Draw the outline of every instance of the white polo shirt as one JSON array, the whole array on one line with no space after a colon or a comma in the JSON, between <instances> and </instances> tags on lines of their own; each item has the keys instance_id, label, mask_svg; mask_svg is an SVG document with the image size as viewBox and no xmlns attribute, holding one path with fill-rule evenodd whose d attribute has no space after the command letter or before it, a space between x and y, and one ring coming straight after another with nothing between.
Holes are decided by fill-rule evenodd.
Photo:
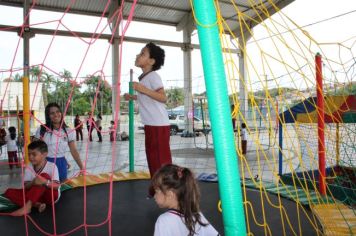
<instances>
[{"instance_id":1,"label":"white polo shirt","mask_svg":"<svg viewBox=\"0 0 356 236\"><path fill-rule=\"evenodd\" d=\"M44 173L48 174L51 178L52 181L58 183L59 185L59 177L58 170L57 166L54 163L47 161L44 167L36 172L34 169L33 165L31 163L25 168L24 173L24 182L30 182L34 180L36 176L40 175L40 174Z\"/></svg>"},{"instance_id":2,"label":"white polo shirt","mask_svg":"<svg viewBox=\"0 0 356 236\"><path fill-rule=\"evenodd\" d=\"M240 137L241 135L241 140L242 140L246 141L247 139L247 132L246 128L242 128L241 131Z\"/></svg>"},{"instance_id":3,"label":"white polo shirt","mask_svg":"<svg viewBox=\"0 0 356 236\"><path fill-rule=\"evenodd\" d=\"M24 182L32 182L35 178L37 176L41 174L41 173L45 173L49 175L54 183L60 184L58 170L57 166L54 163L47 161L44 167L36 172L34 169L32 164L31 163L25 168L24 173ZM58 188L58 196L57 200L59 199L60 195L60 188Z\"/></svg>"},{"instance_id":4,"label":"white polo shirt","mask_svg":"<svg viewBox=\"0 0 356 236\"><path fill-rule=\"evenodd\" d=\"M42 139L47 145L48 147L48 157L65 157L65 153L67 152L69 148L68 143L74 141L75 141L75 134L73 129L67 128L66 129L66 134L62 128L58 130L54 129L53 131L46 131ZM40 132L41 127L39 127L36 132L35 138L40 139L41 139Z\"/></svg>"},{"instance_id":5,"label":"white polo shirt","mask_svg":"<svg viewBox=\"0 0 356 236\"><path fill-rule=\"evenodd\" d=\"M188 235L189 231L184 223L184 218L180 214L173 210L169 210L158 217L155 226L154 236L177 236ZM195 236L218 236L219 234L213 226L208 222L204 216L200 213L202 223L208 223L208 226L201 226L198 222L195 226Z\"/></svg>"},{"instance_id":6,"label":"white polo shirt","mask_svg":"<svg viewBox=\"0 0 356 236\"><path fill-rule=\"evenodd\" d=\"M17 136L13 141L11 138L9 133L5 138L5 140L7 143L7 151L17 151L17 145L16 140L17 142Z\"/></svg>"},{"instance_id":7,"label":"white polo shirt","mask_svg":"<svg viewBox=\"0 0 356 236\"><path fill-rule=\"evenodd\" d=\"M165 104L161 102L157 101L146 95L138 92L137 97L141 119L142 124L146 125L155 126L169 126L169 120L168 115ZM164 87L161 79L157 72L153 71L145 75L139 83L143 85L147 88L156 91Z\"/></svg>"}]
</instances>

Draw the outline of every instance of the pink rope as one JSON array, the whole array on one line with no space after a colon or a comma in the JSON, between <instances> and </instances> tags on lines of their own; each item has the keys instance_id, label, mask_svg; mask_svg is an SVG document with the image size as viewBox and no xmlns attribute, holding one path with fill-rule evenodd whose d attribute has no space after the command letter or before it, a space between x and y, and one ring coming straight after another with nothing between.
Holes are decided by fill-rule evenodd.
<instances>
[{"instance_id":1,"label":"pink rope","mask_svg":"<svg viewBox=\"0 0 356 236\"><path fill-rule=\"evenodd\" d=\"M93 76L98 74L100 78L97 85L91 111L94 111L102 82L107 85L105 78L104 67L109 55L111 45L107 48L103 62L100 69L94 73L85 80L79 81L79 75L81 71L91 47L100 37L110 24L114 22L114 26L110 40L110 44L112 44L115 38L115 34L118 30L121 22L123 22L123 9L125 2L123 0L119 10L115 11L108 21L104 28L99 31L99 27L102 21L105 17L105 13L108 9L111 1L107 1L105 8L93 33L90 39L86 40L79 36L77 32L72 31L62 22L65 15L70 11L71 7L76 1L72 0L69 4L60 19L33 24L31 26L40 25L57 22L56 28L41 63L37 65L27 66L23 68L14 68L14 64L18 53L22 35L24 34L24 28L30 26L25 24L21 25L20 37L17 43L10 69L8 70L0 70L0 72L10 72L11 79L13 72L22 71L29 68L39 67L40 71L36 79L37 84L35 88L34 96L31 102L31 110L33 109L35 98L40 80L42 75L43 68L71 83L71 87L68 99L64 110L62 114L64 118L69 107L76 86L80 86ZM87 45L87 47L74 78L66 78L62 75L46 65L47 59L60 26L64 27L74 36ZM28 219L43 235L68 235L84 227L85 235L88 235L88 228L97 227L108 224L109 235L112 235L112 221L113 187L113 179L114 165L116 161L116 145L113 145L112 154L112 159L111 172L109 182L109 196L108 213L106 219L102 222L95 224L87 224L87 199L86 195L87 191L87 187L86 178L84 178L83 185L84 190L83 197L83 223L64 233L58 234L56 222L56 212L53 201L52 205L53 227L53 234L46 231L32 219L29 215L25 215L24 219L26 227L26 235L29 235L28 224ZM125 34L132 20L137 0L133 0L129 15L120 35L119 57L121 63L122 59L123 45ZM117 96L116 100L114 129L116 133L119 117L118 113L120 101L120 96ZM121 75L121 64L118 65L118 73L117 83L112 85L120 95ZM89 143L87 143L85 150L85 158L83 162L84 168L84 175L88 174L86 171L86 165L88 161ZM25 19L26 22L32 10L37 3L34 0ZM2 108L5 96L8 90L9 82L6 86L4 94L0 104L0 108ZM0 28L1 31L6 31L15 28L13 27ZM43 123L31 114L31 118L39 122L43 125ZM22 177L24 174L24 166L22 162ZM55 149L58 152L58 140ZM7 215L10 213L0 213L0 215ZM103 134L110 132L111 131L102 131ZM24 190L24 181L22 181L22 187ZM25 200L25 192L23 191L24 202ZM54 200L53 192L52 194L52 200ZM62 127L64 120L63 118L61 126ZM59 137L62 135L55 133ZM116 137L114 137L114 142L116 142ZM74 175L79 175L80 171ZM97 128L96 124L92 125ZM75 132L73 130L68 132Z\"/></svg>"}]
</instances>

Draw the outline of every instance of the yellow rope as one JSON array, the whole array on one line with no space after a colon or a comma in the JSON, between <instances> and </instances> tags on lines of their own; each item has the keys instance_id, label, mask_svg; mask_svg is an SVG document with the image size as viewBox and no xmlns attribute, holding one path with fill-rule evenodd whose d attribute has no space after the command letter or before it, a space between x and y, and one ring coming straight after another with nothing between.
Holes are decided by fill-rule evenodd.
<instances>
[{"instance_id":1,"label":"yellow rope","mask_svg":"<svg viewBox=\"0 0 356 236\"><path fill-rule=\"evenodd\" d=\"M338 65L346 72L346 63L334 58L328 58L324 46L336 46L340 55L342 50L351 50L356 43L356 36L339 43L319 42L307 31L283 13L272 0L267 0L268 4L277 12L272 18L264 2L248 0L247 4L257 17L253 18L241 9L235 2L231 0L230 3L236 14L225 20L221 7L225 2L214 1L217 14L217 20L214 24L218 24L221 46L227 49L223 52L226 75L231 94L231 101L235 105L231 111L231 116L240 122L245 123L253 146L256 150L256 159L253 166L247 155L243 155L236 141L236 148L239 158L242 179L245 186L245 178L250 178L255 186L260 192L261 206L254 206L248 201L245 187L243 188L244 206L247 220L250 213L256 224L265 228L265 235L270 235L271 231L266 222L267 215L265 211L266 204L278 209L280 213L283 232L280 233L286 236L287 226L291 229L293 234L297 235L302 231L301 220L302 216L307 219L317 235L323 234L318 227L318 219L313 215L309 216L308 211L301 203L300 197L305 195L309 205L322 204L327 204L331 201L337 201L328 187L327 191L330 197L324 198L319 194L314 172L309 173L304 171L310 166L317 166L318 162L313 152L313 146L307 140L311 138L305 132L305 124L298 122L299 117L293 117L289 98L285 96L283 86L288 87L283 80L279 79L275 70L276 66L285 71L285 79L290 81L290 87L295 88L293 95L299 103L315 94L315 88L302 93L300 88L305 87L310 88L315 86L315 65L314 60L316 52L320 52L323 56L324 63L329 67ZM247 91L256 91L255 84L260 84L262 96L257 96L250 92L246 93L249 105L253 107L252 120L244 115L240 109L238 82ZM277 187L277 193L278 203L273 203L268 195L261 179L255 180L254 175L263 176L264 171L268 171L272 178L278 180ZM282 189L296 201L298 222L292 224L287 211L283 206L280 192ZM291 173L292 189L287 188L287 184L278 176L278 151L283 152L283 160L286 170ZM229 50L232 44L239 48L245 58L247 67L245 80L241 81L242 76L237 63L237 56ZM290 113L295 122L292 129L285 124L282 117L277 116L275 121L263 114L279 114L282 108ZM268 127L266 133L271 141L268 145L276 150L270 153L268 149L264 149L264 142L259 138L260 133L258 120L263 127ZM340 101L326 99L325 108L326 115L330 115L340 110ZM290 141L284 143L283 151L276 143L277 131L273 126L277 127L281 123L283 130L283 138ZM305 120L309 124L313 123L317 114L316 104L309 104L303 103L304 109L310 106L314 107L315 112L305 114ZM268 37L260 41L251 28L250 24L256 24ZM231 30L227 21L236 18L239 26L237 31ZM257 223L254 207L261 207L263 221ZM300 152L302 139L306 144L306 154L311 157L306 161ZM299 168L303 171L302 178L296 178L295 161L299 162ZM273 96L268 86L273 83L278 89L277 97ZM325 136L331 138L334 134L331 129L325 131ZM247 232L251 236L250 222L247 221ZM315 192L317 203L313 202L311 192ZM325 179L332 180L337 175L332 167L333 176ZM250 53L248 47L254 47L257 53ZM261 102L265 103L265 110L259 107ZM236 138L240 137L240 129L237 129ZM246 42L246 35L251 35L250 41ZM333 159L329 158L326 163L332 163ZM314 181L308 186L307 179ZM209 27L198 22L201 27ZM221 211L221 202L217 206ZM227 31L231 37L225 36ZM345 111L349 108L344 108L340 111ZM193 9L193 16L196 22L195 16ZM243 41L238 41L238 36ZM353 60L348 60L349 64ZM265 75L270 75L267 79ZM264 43L268 40L268 44Z\"/></svg>"}]
</instances>

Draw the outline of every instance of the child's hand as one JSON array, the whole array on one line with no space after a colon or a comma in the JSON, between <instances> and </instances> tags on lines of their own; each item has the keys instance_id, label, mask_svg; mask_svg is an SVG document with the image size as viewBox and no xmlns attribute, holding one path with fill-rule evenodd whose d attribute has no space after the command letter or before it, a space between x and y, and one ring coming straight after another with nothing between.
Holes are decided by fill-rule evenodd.
<instances>
[{"instance_id":1,"label":"child's hand","mask_svg":"<svg viewBox=\"0 0 356 236\"><path fill-rule=\"evenodd\" d=\"M140 92L140 93L144 93L144 92L146 88L146 87L138 82L133 82L133 86L132 84L134 90Z\"/></svg>"},{"instance_id":2,"label":"child's hand","mask_svg":"<svg viewBox=\"0 0 356 236\"><path fill-rule=\"evenodd\" d=\"M78 172L78 176L83 176L87 175L87 173L85 169L81 169L79 173Z\"/></svg>"},{"instance_id":3,"label":"child's hand","mask_svg":"<svg viewBox=\"0 0 356 236\"><path fill-rule=\"evenodd\" d=\"M35 177L32 183L34 185L41 185L46 184L47 181L48 180L40 176L36 176L38 177Z\"/></svg>"},{"instance_id":4,"label":"child's hand","mask_svg":"<svg viewBox=\"0 0 356 236\"><path fill-rule=\"evenodd\" d=\"M131 99L131 95L127 93L125 93L124 96L125 100L128 101Z\"/></svg>"}]
</instances>

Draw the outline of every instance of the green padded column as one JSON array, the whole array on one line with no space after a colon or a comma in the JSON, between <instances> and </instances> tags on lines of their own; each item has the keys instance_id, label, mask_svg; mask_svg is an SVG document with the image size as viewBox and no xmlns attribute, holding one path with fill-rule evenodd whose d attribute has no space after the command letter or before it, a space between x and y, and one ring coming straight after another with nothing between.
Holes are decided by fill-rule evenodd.
<instances>
[{"instance_id":1,"label":"green padded column","mask_svg":"<svg viewBox=\"0 0 356 236\"><path fill-rule=\"evenodd\" d=\"M129 101L129 172L134 172L134 102L131 98ZM130 72L130 76L129 89L129 93L132 97L134 94L132 78L132 76L133 72L131 68Z\"/></svg>"},{"instance_id":2,"label":"green padded column","mask_svg":"<svg viewBox=\"0 0 356 236\"><path fill-rule=\"evenodd\" d=\"M212 127L212 132L219 184L219 190L222 203L224 228L226 236L246 235L246 230L243 203L238 167L237 154L235 147L230 106L228 96L227 85L223 61L222 52L218 29L216 11L213 0L194 0L193 4L198 32L201 51L209 110Z\"/></svg>"}]
</instances>

